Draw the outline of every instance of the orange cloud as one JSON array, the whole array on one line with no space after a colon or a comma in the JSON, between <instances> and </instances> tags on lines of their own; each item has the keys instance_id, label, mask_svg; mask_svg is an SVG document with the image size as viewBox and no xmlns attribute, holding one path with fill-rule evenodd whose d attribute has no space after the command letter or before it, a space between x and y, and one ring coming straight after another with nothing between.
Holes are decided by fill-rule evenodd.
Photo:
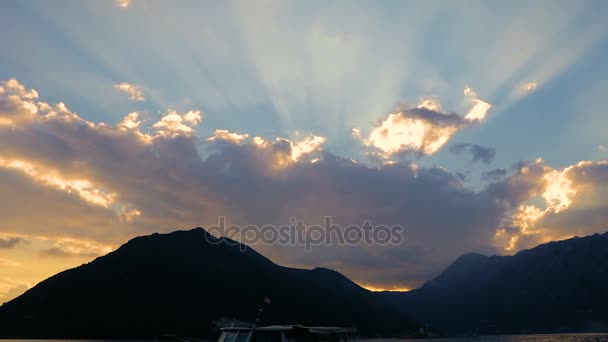
<instances>
[{"instance_id":1,"label":"orange cloud","mask_svg":"<svg viewBox=\"0 0 608 342\"><path fill-rule=\"evenodd\" d=\"M521 168L518 175L511 179L522 178L527 178L532 181L536 189L529 193L524 199L524 203L515 208L505 226L498 228L495 235L495 244L509 252L529 247L538 243L574 236L573 232L560 228L560 220L564 223L572 221L567 219L570 215L575 215L579 212L587 210L589 205L596 206L607 200L604 193L599 199L593 194L601 188L602 182L608 178L608 161L583 161L560 170L557 170L545 165L543 159L538 159L535 163ZM606 228L580 221L578 226L568 228L576 228L576 234L586 235ZM542 199L543 205L528 203L535 199ZM598 199L592 203L584 199L590 197ZM595 214L604 215L600 211ZM604 216L608 217L608 211Z\"/></svg>"}]
</instances>

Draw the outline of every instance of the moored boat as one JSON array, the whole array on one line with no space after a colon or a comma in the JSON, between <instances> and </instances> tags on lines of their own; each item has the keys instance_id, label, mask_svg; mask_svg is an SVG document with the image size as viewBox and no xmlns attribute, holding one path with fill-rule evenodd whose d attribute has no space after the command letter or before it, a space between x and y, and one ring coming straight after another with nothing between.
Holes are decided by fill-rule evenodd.
<instances>
[{"instance_id":1,"label":"moored boat","mask_svg":"<svg viewBox=\"0 0 608 342\"><path fill-rule=\"evenodd\" d=\"M356 329L352 328L316 326L286 325L272 325L274 326L254 327L256 328L246 327L228 327L222 328L222 333L217 342L295 342L306 341L314 342L318 341L337 342L349 342L355 340Z\"/></svg>"}]
</instances>

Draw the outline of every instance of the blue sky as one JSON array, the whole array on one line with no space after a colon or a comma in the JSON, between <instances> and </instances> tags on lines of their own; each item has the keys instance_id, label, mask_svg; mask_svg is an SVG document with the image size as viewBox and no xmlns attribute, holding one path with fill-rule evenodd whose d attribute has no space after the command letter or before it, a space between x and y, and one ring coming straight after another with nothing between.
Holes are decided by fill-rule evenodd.
<instances>
[{"instance_id":1,"label":"blue sky","mask_svg":"<svg viewBox=\"0 0 608 342\"><path fill-rule=\"evenodd\" d=\"M166 108L184 110L194 107L203 109L206 123L199 128L203 135L218 127L253 134L293 137L297 132L318 134L328 138L327 147L338 154L360 158L360 152L352 140L351 128L367 130L393 110L397 102L415 103L422 97L436 96L447 111L462 112L463 87L470 86L493 107L485 122L455 136L450 143L473 142L497 148L495 164L504 168L521 159L545 158L555 165L567 166L577 158L593 159L602 157L597 146L606 142L601 128L608 124L601 103L608 71L603 59L607 46L604 18L607 6L603 1L563 2L384 2L380 4L367 2L178 2L170 6L163 2L134 0L124 9L108 1L52 3L7 1L2 4L3 40L10 43L1 55L0 74L3 79L13 77L45 94L51 102L65 101L74 111L91 120L117 123L125 113L144 109L155 115ZM132 103L111 86L119 82L133 83L145 90L148 100L144 103ZM444 151L422 162L448 166L465 172L468 166ZM537 90L527 95L509 100L509 95L523 82L538 82Z\"/></svg>"},{"instance_id":2,"label":"blue sky","mask_svg":"<svg viewBox=\"0 0 608 342\"><path fill-rule=\"evenodd\" d=\"M578 186L577 169L600 165L608 157L608 118L606 98L608 91L608 25L608 2L598 1L183 1L124 0L118 1L0 1L0 80L15 79L27 89L35 89L46 104L63 103L86 122L120 128L127 113L137 112L143 122L133 134L149 134L148 143L160 149L162 119L172 110L178 114L199 110L201 118L177 118L195 133L177 132L170 139L187 135L198 150L203 166L209 138L219 129L269 140L279 137L290 139L291 148L313 136L323 137L322 151L379 170L393 162L451 175L461 180L455 187L472 198L486 196L502 186L512 189L527 175L524 164L546 176L554 171ZM52 233L27 229L34 221L20 220L19 227L7 223L0 229L6 236L20 236L47 246L58 236L90 240L112 249L125 238L156 229L170 229L150 220L124 226L120 233L108 232L109 239L97 233L57 228ZM365 284L415 287L466 248L493 253L491 242L472 237L459 248L426 265L431 271L401 278L394 275L418 264L412 261L385 274L364 277L355 262L330 263ZM489 222L481 219L474 224L499 224L528 204L540 203L543 220L552 215L564 215L560 205L573 209L577 204L573 192L552 205L549 187L504 199L510 208L498 211ZM26 151L5 133L5 148L0 147L0 162L12 152L43 170L56 170L66 182L75 173L56 160L71 160L72 165L95 162L81 156L51 155L35 157L42 144ZM525 240L521 225L517 241L528 241L510 252L550 239L598 231L606 227L568 228L549 220L551 227L538 228L544 238ZM100 168L78 171L106 191L114 191L145 215L145 205L112 187L117 185L104 178L116 171ZM290 264L309 266L323 261L275 249L267 252ZM194 214L168 221L174 227L202 225ZM142 99L136 102L115 86L124 82L141 92ZM44 274L16 277L7 271L14 284L34 284ZM429 129L419 140L399 143L404 134L416 134L419 123ZM477 102L489 106L478 119L463 119ZM486 161L472 161L473 145L492 154ZM604 208L605 193L593 187L594 207ZM40 125L30 138L36 140L56 127ZM224 204L213 203L208 206L226 209L226 203L239 203L245 197L235 194ZM481 178L485 171L504 169L502 179ZM109 163L118 160L108 152L100 158ZM30 100L24 91L16 90L24 103ZM19 251L14 258L32 261L24 253ZM420 245L428 246L427 235L420 235ZM498 234L503 228L492 226L487 231ZM386 220L399 220L398 215L386 214ZM168 157L165 167L170 169L175 160ZM67 266L64 259L50 270ZM454 153L458 145L464 146L464 152ZM431 99L435 105L421 105Z\"/></svg>"}]
</instances>

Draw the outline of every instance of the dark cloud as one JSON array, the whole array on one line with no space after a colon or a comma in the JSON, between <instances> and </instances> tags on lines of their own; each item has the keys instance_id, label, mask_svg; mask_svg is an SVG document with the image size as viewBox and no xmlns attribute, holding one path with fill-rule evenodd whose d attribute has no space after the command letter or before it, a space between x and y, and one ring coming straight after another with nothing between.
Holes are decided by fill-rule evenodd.
<instances>
[{"instance_id":1,"label":"dark cloud","mask_svg":"<svg viewBox=\"0 0 608 342\"><path fill-rule=\"evenodd\" d=\"M97 253L91 253L73 252L57 247L54 247L40 251L40 257L55 257L64 258L79 257L92 258L100 255Z\"/></svg>"},{"instance_id":2,"label":"dark cloud","mask_svg":"<svg viewBox=\"0 0 608 342\"><path fill-rule=\"evenodd\" d=\"M456 175L462 182L466 181L466 177L467 178L465 174L458 172L457 171Z\"/></svg>"},{"instance_id":3,"label":"dark cloud","mask_svg":"<svg viewBox=\"0 0 608 342\"><path fill-rule=\"evenodd\" d=\"M482 162L486 164L490 164L493 160L495 156L496 152L495 148L489 147L485 147L480 145L474 144L457 144L450 147L450 152L456 154L460 154L466 151L471 152L472 156L471 162Z\"/></svg>"},{"instance_id":4,"label":"dark cloud","mask_svg":"<svg viewBox=\"0 0 608 342\"><path fill-rule=\"evenodd\" d=\"M59 248L50 248L40 251L40 255L43 257L70 257L73 255Z\"/></svg>"},{"instance_id":5,"label":"dark cloud","mask_svg":"<svg viewBox=\"0 0 608 342\"><path fill-rule=\"evenodd\" d=\"M529 162L523 162L518 164L514 174L509 177L502 179L500 182L490 183L484 191L490 194L493 198L507 202L510 208L514 208L531 198L537 197L541 195L547 185L547 181L544 176L551 170L541 162L527 163Z\"/></svg>"},{"instance_id":6,"label":"dark cloud","mask_svg":"<svg viewBox=\"0 0 608 342\"><path fill-rule=\"evenodd\" d=\"M483 172L481 175L481 179L487 181L496 181L501 179L507 175L507 171L506 169L498 168L499 169L495 169Z\"/></svg>"},{"instance_id":7,"label":"dark cloud","mask_svg":"<svg viewBox=\"0 0 608 342\"><path fill-rule=\"evenodd\" d=\"M27 240L24 239L19 237L1 238L0 236L0 249L7 249L15 247L17 244L22 243L27 243Z\"/></svg>"},{"instance_id":8,"label":"dark cloud","mask_svg":"<svg viewBox=\"0 0 608 342\"><path fill-rule=\"evenodd\" d=\"M404 118L412 118L419 119L432 125L432 126L443 127L453 127L458 128L467 124L469 122L456 113L445 113L440 111L422 107L411 108L399 107L399 114Z\"/></svg>"}]
</instances>

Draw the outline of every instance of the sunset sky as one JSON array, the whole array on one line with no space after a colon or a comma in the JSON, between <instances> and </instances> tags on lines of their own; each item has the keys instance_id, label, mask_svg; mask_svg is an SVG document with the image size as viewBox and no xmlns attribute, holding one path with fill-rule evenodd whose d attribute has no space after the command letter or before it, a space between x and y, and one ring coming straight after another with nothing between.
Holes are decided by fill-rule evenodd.
<instances>
[{"instance_id":1,"label":"sunset sky","mask_svg":"<svg viewBox=\"0 0 608 342\"><path fill-rule=\"evenodd\" d=\"M430 279L462 253L511 254L544 242L608 231L608 1L238 1L28 1L0 0L0 304L54 274L110 252L134 236L214 225L222 215L233 224L288 224L292 216L314 225L329 215L337 224L400 224L406 228L405 241L399 246L319 246L311 253L301 246L255 245L257 250L279 264L307 268L322 266L338 270L358 283L373 289L411 289Z\"/></svg>"}]
</instances>

